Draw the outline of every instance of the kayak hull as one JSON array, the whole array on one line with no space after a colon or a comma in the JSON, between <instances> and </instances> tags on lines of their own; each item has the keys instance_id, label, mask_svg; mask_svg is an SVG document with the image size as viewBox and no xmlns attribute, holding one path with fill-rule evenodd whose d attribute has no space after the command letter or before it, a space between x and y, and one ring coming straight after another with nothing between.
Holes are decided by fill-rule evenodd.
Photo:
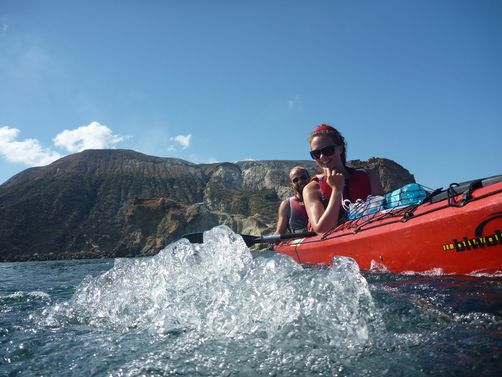
<instances>
[{"instance_id":1,"label":"kayak hull","mask_svg":"<svg viewBox=\"0 0 502 377\"><path fill-rule=\"evenodd\" d=\"M312 237L284 241L274 246L275 252L288 255L303 265L330 265L334 256L344 256L353 258L363 270L375 269L397 273L416 272L459 274L473 274L480 273L497 274L502 272L502 182L497 182L492 184L474 189L469 194L468 199L463 202L464 194L451 196L437 201L430 200L418 206L409 207L382 212L342 224L330 232Z\"/></svg>"}]
</instances>

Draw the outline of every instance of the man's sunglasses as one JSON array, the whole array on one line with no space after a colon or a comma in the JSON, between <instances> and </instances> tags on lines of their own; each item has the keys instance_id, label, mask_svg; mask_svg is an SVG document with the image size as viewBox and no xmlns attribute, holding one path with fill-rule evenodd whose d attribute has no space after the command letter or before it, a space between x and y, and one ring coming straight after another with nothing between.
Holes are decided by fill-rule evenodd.
<instances>
[{"instance_id":1,"label":"man's sunglasses","mask_svg":"<svg viewBox=\"0 0 502 377\"><path fill-rule=\"evenodd\" d=\"M320 158L322 156L320 155L329 156L333 155L334 151L335 151L336 145L333 144L320 149L312 150L310 152L311 157L315 160Z\"/></svg>"},{"instance_id":2,"label":"man's sunglasses","mask_svg":"<svg viewBox=\"0 0 502 377\"><path fill-rule=\"evenodd\" d=\"M308 179L309 178L305 175L301 175L301 176L293 178L292 181L295 185L298 181L302 180L300 181L307 181Z\"/></svg>"}]
</instances>

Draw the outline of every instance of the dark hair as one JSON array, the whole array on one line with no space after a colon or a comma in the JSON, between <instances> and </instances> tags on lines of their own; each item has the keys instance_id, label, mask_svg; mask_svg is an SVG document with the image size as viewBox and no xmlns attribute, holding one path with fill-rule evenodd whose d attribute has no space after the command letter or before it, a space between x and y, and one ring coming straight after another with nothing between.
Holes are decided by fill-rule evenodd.
<instances>
[{"instance_id":1,"label":"dark hair","mask_svg":"<svg viewBox=\"0 0 502 377\"><path fill-rule=\"evenodd\" d=\"M343 146L343 152L341 156L342 161L345 166L346 164L346 154L347 146L344 138L338 130L326 124L321 124L314 129L309 136L308 140L309 144L311 143L313 138L317 136L326 135L331 137L335 145L339 146Z\"/></svg>"}]
</instances>

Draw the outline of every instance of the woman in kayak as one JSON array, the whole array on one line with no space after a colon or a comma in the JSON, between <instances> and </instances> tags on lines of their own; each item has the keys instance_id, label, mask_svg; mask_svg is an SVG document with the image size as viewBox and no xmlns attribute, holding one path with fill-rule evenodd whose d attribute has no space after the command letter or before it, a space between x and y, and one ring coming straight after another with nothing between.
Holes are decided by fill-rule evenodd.
<instances>
[{"instance_id":1,"label":"woman in kayak","mask_svg":"<svg viewBox=\"0 0 502 377\"><path fill-rule=\"evenodd\" d=\"M324 173L317 176L303 189L304 201L309 220L309 229L319 233L324 233L337 225L344 213L342 202L345 198L354 203L357 199L366 199L368 195L383 195L383 189L377 173L363 169L354 169L346 166L346 143L342 135L334 128L325 124L316 127L309 136L310 154Z\"/></svg>"}]
</instances>

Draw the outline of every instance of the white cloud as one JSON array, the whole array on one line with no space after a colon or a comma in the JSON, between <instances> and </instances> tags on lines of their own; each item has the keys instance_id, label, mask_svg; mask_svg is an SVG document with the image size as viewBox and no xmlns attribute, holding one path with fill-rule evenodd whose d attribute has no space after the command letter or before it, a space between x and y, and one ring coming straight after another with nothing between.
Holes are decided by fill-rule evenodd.
<instances>
[{"instance_id":1,"label":"white cloud","mask_svg":"<svg viewBox=\"0 0 502 377\"><path fill-rule=\"evenodd\" d=\"M113 147L117 143L124 141L127 137L116 135L108 127L97 122L93 122L88 125L79 127L73 130L66 130L58 134L53 140L55 145L64 149L71 153L74 153L82 151L86 149L104 149Z\"/></svg>"},{"instance_id":2,"label":"white cloud","mask_svg":"<svg viewBox=\"0 0 502 377\"><path fill-rule=\"evenodd\" d=\"M4 156L9 161L15 163L22 163L28 166L39 166L46 165L62 157L59 153L42 147L38 140L34 139L27 139L22 141L18 141L19 129L18 129L5 126L0 128L0 155Z\"/></svg>"},{"instance_id":3,"label":"white cloud","mask_svg":"<svg viewBox=\"0 0 502 377\"><path fill-rule=\"evenodd\" d=\"M189 135L180 135L173 137L170 138L170 140L175 142L179 145L180 145L183 150L188 148L189 147L191 143L191 139L192 135L188 134ZM171 152L176 151L176 146L174 145L170 145L168 149Z\"/></svg>"},{"instance_id":4,"label":"white cloud","mask_svg":"<svg viewBox=\"0 0 502 377\"><path fill-rule=\"evenodd\" d=\"M2 156L8 161L14 163L21 163L31 167L46 165L64 156L50 148L43 147L37 139L32 139L18 140L20 129L5 126L0 128L0 156ZM93 122L87 126L83 126L73 130L66 130L60 133L53 139L55 146L64 148L71 153L79 152L85 149L98 149L109 148L118 143L126 139L127 137L115 135L109 128L96 122Z\"/></svg>"}]
</instances>

